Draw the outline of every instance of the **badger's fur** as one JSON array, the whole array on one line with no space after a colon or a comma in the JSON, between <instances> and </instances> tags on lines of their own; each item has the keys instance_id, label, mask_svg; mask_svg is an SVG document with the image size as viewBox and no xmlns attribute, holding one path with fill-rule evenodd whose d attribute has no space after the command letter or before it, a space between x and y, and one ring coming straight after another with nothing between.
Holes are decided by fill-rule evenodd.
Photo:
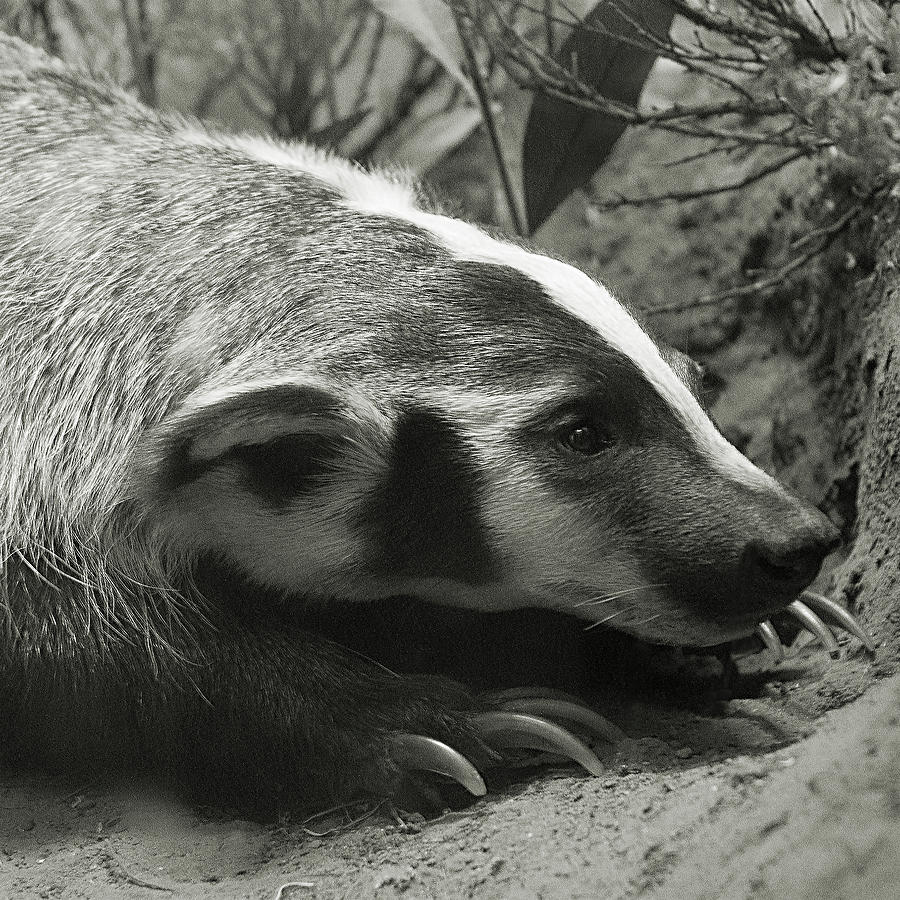
<instances>
[{"instance_id":1,"label":"badger's fur","mask_svg":"<svg viewBox=\"0 0 900 900\"><path fill-rule=\"evenodd\" d=\"M277 626L258 597L276 592L289 605L329 598L353 603L402 594L477 609L553 608L660 642L710 644L745 633L809 582L835 536L826 519L791 496L723 439L695 398L686 365L654 344L628 311L587 274L445 214L402 174L371 173L310 147L214 133L192 122L158 116L126 95L11 39L0 39L0 450L3 574L0 580L0 725L7 751L55 763L126 759L199 768L247 782L287 779L289 787L389 789L393 775L383 741L394 730L421 732L465 748L467 695L439 679L394 677L310 634Z\"/></svg>"}]
</instances>

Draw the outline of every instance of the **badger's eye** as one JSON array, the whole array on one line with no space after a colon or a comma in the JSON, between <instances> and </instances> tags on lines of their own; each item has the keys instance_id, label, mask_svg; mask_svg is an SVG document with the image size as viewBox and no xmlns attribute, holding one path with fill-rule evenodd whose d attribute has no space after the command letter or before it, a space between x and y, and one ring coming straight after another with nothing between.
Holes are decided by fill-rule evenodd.
<instances>
[{"instance_id":1,"label":"badger's eye","mask_svg":"<svg viewBox=\"0 0 900 900\"><path fill-rule=\"evenodd\" d=\"M592 422L585 421L578 423L574 426L569 428L563 435L562 441L567 448L582 455L595 455L611 445L611 441L608 435Z\"/></svg>"}]
</instances>

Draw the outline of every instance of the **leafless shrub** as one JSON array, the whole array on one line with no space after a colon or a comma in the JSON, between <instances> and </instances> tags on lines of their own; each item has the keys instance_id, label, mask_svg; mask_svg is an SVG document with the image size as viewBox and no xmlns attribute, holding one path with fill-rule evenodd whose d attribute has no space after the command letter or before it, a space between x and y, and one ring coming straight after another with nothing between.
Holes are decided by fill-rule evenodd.
<instances>
[{"instance_id":1,"label":"leafless shrub","mask_svg":"<svg viewBox=\"0 0 900 900\"><path fill-rule=\"evenodd\" d=\"M280 137L304 139L331 146L356 159L394 158L423 171L470 133L479 120L478 112L459 79L394 21L385 17L371 0L8 0L0 8L0 26L61 56L105 72L132 88L145 103L224 120L230 125L250 128L263 126Z\"/></svg>"},{"instance_id":2,"label":"leafless shrub","mask_svg":"<svg viewBox=\"0 0 900 900\"><path fill-rule=\"evenodd\" d=\"M519 85L566 108L577 107L587 114L702 141L702 148L677 161L680 165L710 155L747 165L738 177L711 186L639 196L614 196L599 205L601 210L658 202L681 201L740 190L800 160L817 160L829 179L837 171L845 188L832 215L794 245L780 267L753 275L751 283L689 303L720 301L723 297L762 292L778 284L825 249L861 217L896 190L900 166L900 14L896 4L871 0L724 0L619 0L554 2L550 0L446 0L489 46L493 55ZM618 99L609 87L615 73L590 67L591 77L583 75L577 47L590 47L593 41L619 52L624 47L655 57L706 85L694 98L648 108ZM674 13L674 25L664 34L657 25Z\"/></svg>"}]
</instances>

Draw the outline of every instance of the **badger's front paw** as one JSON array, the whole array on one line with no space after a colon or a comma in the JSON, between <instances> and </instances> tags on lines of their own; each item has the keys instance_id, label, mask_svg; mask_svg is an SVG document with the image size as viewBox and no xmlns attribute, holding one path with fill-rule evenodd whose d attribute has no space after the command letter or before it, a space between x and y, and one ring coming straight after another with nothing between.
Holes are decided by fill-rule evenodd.
<instances>
[{"instance_id":1,"label":"badger's front paw","mask_svg":"<svg viewBox=\"0 0 900 900\"><path fill-rule=\"evenodd\" d=\"M574 697L559 691L539 688L523 688L487 694L480 698L486 710L467 716L465 730L469 741L488 749L489 753L477 752L478 759L473 760L454 746L452 734L446 742L429 735L399 731L391 736L389 751L394 762L402 770L434 772L454 779L475 796L485 795L487 789L478 768L500 760L506 751L521 749L546 751L572 759L593 775L600 775L605 767L587 744L569 729L580 732L590 741L616 742L626 737L621 730Z\"/></svg>"}]
</instances>

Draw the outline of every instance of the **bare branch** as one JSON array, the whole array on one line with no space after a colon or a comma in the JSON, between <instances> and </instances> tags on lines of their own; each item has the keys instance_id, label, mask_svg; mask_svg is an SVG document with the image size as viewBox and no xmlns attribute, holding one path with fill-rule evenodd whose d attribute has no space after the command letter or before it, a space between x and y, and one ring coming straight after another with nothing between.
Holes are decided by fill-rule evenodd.
<instances>
[{"instance_id":1,"label":"bare branch","mask_svg":"<svg viewBox=\"0 0 900 900\"><path fill-rule=\"evenodd\" d=\"M358 87L352 105L352 113L364 107L367 99L369 87L379 58L386 29L384 17L378 16L371 40L369 53L361 76L358 82Z\"/></svg>"},{"instance_id":2,"label":"bare branch","mask_svg":"<svg viewBox=\"0 0 900 900\"><path fill-rule=\"evenodd\" d=\"M726 155L736 151L743 146L736 142L727 143L723 142L718 142L709 146L706 146L699 150L686 153L674 159L666 161L661 164L663 168L673 168L690 163L716 155L722 154Z\"/></svg>"},{"instance_id":3,"label":"bare branch","mask_svg":"<svg viewBox=\"0 0 900 900\"><path fill-rule=\"evenodd\" d=\"M60 36L54 19L50 11L47 0L30 0L31 13L32 19L39 19L43 30L46 47L53 55L59 56L61 52L61 45Z\"/></svg>"},{"instance_id":4,"label":"bare branch","mask_svg":"<svg viewBox=\"0 0 900 900\"><path fill-rule=\"evenodd\" d=\"M504 191L510 216L517 234L525 237L528 231L519 209L507 163L501 145L494 115L484 78L472 45L469 22L457 13L456 18L457 29L466 56L468 71L474 85L483 120L487 128Z\"/></svg>"},{"instance_id":5,"label":"bare branch","mask_svg":"<svg viewBox=\"0 0 900 900\"><path fill-rule=\"evenodd\" d=\"M416 104L421 98L432 90L441 78L443 71L442 67L424 52L420 50L416 55L409 69L409 73L399 89L394 107L374 135L370 137L365 146L358 149L355 154L356 158L367 159L377 154L379 146L386 137L409 115Z\"/></svg>"},{"instance_id":6,"label":"bare branch","mask_svg":"<svg viewBox=\"0 0 900 900\"><path fill-rule=\"evenodd\" d=\"M318 0L321 22L321 30L319 34L319 41L320 51L317 55L322 73L323 87L323 93L328 110L329 120L335 123L340 117L337 100L336 75L336 70L333 57L334 47L337 42L337 36L334 29L334 21L328 6L328 0Z\"/></svg>"},{"instance_id":7,"label":"bare branch","mask_svg":"<svg viewBox=\"0 0 900 900\"><path fill-rule=\"evenodd\" d=\"M155 106L157 102L157 85L156 81L157 55L151 29L145 0L133 0L133 8L131 0L120 0L120 6L126 31L127 42L134 75L135 86L142 101L151 106Z\"/></svg>"},{"instance_id":8,"label":"bare branch","mask_svg":"<svg viewBox=\"0 0 900 900\"><path fill-rule=\"evenodd\" d=\"M696 189L669 192L632 198L621 196L614 199L592 204L600 212L609 212L628 206L637 207L674 201L686 201L738 191L767 177L783 169L787 166L807 156L805 152L800 151L786 155L738 180L728 184Z\"/></svg>"},{"instance_id":9,"label":"bare branch","mask_svg":"<svg viewBox=\"0 0 900 900\"><path fill-rule=\"evenodd\" d=\"M348 64L358 46L366 26L370 20L369 7L364 3L359 3L356 8L356 21L353 29L349 36L345 47L339 51L334 64L336 70L340 71Z\"/></svg>"},{"instance_id":10,"label":"bare branch","mask_svg":"<svg viewBox=\"0 0 900 900\"><path fill-rule=\"evenodd\" d=\"M819 10L811 0L804 0L805 4L808 8L822 30L836 58L840 58L842 54L836 43L835 38L828 25L822 16Z\"/></svg>"},{"instance_id":11,"label":"bare branch","mask_svg":"<svg viewBox=\"0 0 900 900\"><path fill-rule=\"evenodd\" d=\"M810 245L802 254L794 255L778 268L769 271L768 275L746 284L734 286L712 294L697 298L655 306L647 312L653 315L681 311L692 308L717 304L728 299L759 296L783 284L789 276L819 256L869 207L870 202L878 191L870 193L867 197L852 206L833 222L816 230L809 235L809 240L803 242L803 246Z\"/></svg>"},{"instance_id":12,"label":"bare branch","mask_svg":"<svg viewBox=\"0 0 900 900\"><path fill-rule=\"evenodd\" d=\"M223 69L220 65L215 66L208 72L193 104L193 113L199 118L204 118L222 91L230 85L244 68L244 63L240 48L235 48L235 58Z\"/></svg>"}]
</instances>

